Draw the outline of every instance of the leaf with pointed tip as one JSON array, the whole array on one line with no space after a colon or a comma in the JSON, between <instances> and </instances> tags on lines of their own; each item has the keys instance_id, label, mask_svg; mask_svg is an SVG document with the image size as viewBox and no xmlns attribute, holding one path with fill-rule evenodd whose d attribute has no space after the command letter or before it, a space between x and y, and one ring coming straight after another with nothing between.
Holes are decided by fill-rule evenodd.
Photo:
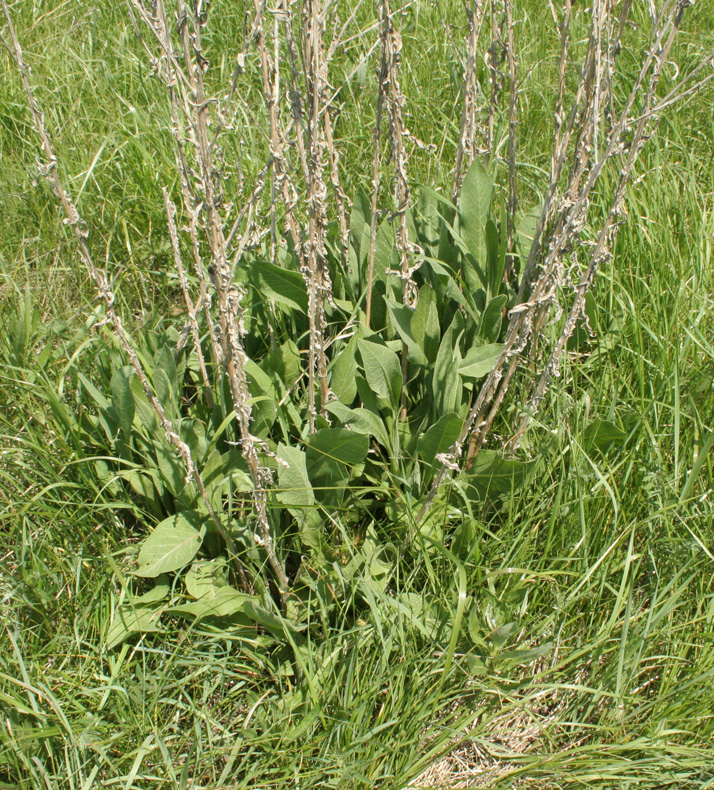
<instances>
[{"instance_id":1,"label":"leaf with pointed tip","mask_svg":"<svg viewBox=\"0 0 714 790\"><path fill-rule=\"evenodd\" d=\"M479 335L486 343L493 343L498 340L501 331L503 319L503 312L507 302L507 296L503 294L499 294L491 299L483 313L479 330Z\"/></svg>"},{"instance_id":2,"label":"leaf with pointed tip","mask_svg":"<svg viewBox=\"0 0 714 790\"><path fill-rule=\"evenodd\" d=\"M340 402L347 406L353 402L357 394L356 378L357 366L355 355L357 344L356 338L352 338L348 344L341 349L331 366L330 373L330 387Z\"/></svg>"},{"instance_id":3,"label":"leaf with pointed tip","mask_svg":"<svg viewBox=\"0 0 714 790\"><path fill-rule=\"evenodd\" d=\"M157 602L164 599L169 593L170 588L168 575L163 574L155 579L154 587L143 594L139 596L132 596L131 601L134 606L141 606Z\"/></svg>"},{"instance_id":4,"label":"leaf with pointed tip","mask_svg":"<svg viewBox=\"0 0 714 790\"><path fill-rule=\"evenodd\" d=\"M478 264L483 268L486 264L486 234L485 230L490 211L494 188L492 180L479 160L475 159L464 179L459 200L459 233Z\"/></svg>"},{"instance_id":5,"label":"leaf with pointed tip","mask_svg":"<svg viewBox=\"0 0 714 790\"><path fill-rule=\"evenodd\" d=\"M336 401L327 404L328 411L344 424L349 426L353 431L373 436L385 447L389 447L390 443L386 426L380 417L368 409L362 408L351 409Z\"/></svg>"},{"instance_id":6,"label":"leaf with pointed tip","mask_svg":"<svg viewBox=\"0 0 714 790\"><path fill-rule=\"evenodd\" d=\"M458 411L461 402L462 390L462 383L458 373L461 357L459 349L459 342L464 330L464 323L461 314L457 312L442 339L432 374L432 386L434 413L437 418L449 413Z\"/></svg>"},{"instance_id":7,"label":"leaf with pointed tip","mask_svg":"<svg viewBox=\"0 0 714 790\"><path fill-rule=\"evenodd\" d=\"M303 313L307 313L308 299L305 284L302 276L299 272L290 270L265 261L256 261L251 266L251 273L255 280L256 286L262 295L273 299L276 303Z\"/></svg>"},{"instance_id":8,"label":"leaf with pointed tip","mask_svg":"<svg viewBox=\"0 0 714 790\"><path fill-rule=\"evenodd\" d=\"M275 636L284 639L287 631L294 633L298 633L308 627L304 624L296 624L260 605L254 597L246 601L242 607L244 614L252 620L265 628Z\"/></svg>"},{"instance_id":9,"label":"leaf with pointed tip","mask_svg":"<svg viewBox=\"0 0 714 790\"><path fill-rule=\"evenodd\" d=\"M225 558L220 557L213 560L202 560L194 561L185 577L186 591L195 599L214 598L220 590L228 585L227 572L227 564Z\"/></svg>"},{"instance_id":10,"label":"leaf with pointed tip","mask_svg":"<svg viewBox=\"0 0 714 790\"><path fill-rule=\"evenodd\" d=\"M121 607L115 611L113 620L107 632L105 639L106 648L110 650L122 644L126 639L141 633L157 632L161 630L159 622L160 612L154 608L141 606Z\"/></svg>"},{"instance_id":11,"label":"leaf with pointed tip","mask_svg":"<svg viewBox=\"0 0 714 790\"><path fill-rule=\"evenodd\" d=\"M143 543L139 553L139 568L136 575L149 578L181 569L193 560L199 550L205 531L205 527L196 528L205 520L205 516L196 512L189 511L169 517L160 523Z\"/></svg>"},{"instance_id":12,"label":"leaf with pointed tip","mask_svg":"<svg viewBox=\"0 0 714 790\"><path fill-rule=\"evenodd\" d=\"M385 302L389 310L396 330L403 343L407 346L409 361L417 365L426 366L428 361L415 337L412 333L411 326L411 321L414 311L406 305L400 305L393 300L385 297Z\"/></svg>"},{"instance_id":13,"label":"leaf with pointed tip","mask_svg":"<svg viewBox=\"0 0 714 790\"><path fill-rule=\"evenodd\" d=\"M500 355L503 348L503 344L495 344L473 347L466 354L459 365L458 372L462 377L478 379L486 375L490 372Z\"/></svg>"},{"instance_id":14,"label":"leaf with pointed tip","mask_svg":"<svg viewBox=\"0 0 714 790\"><path fill-rule=\"evenodd\" d=\"M122 370L117 369L113 375L110 384L112 395L112 405L126 441L128 441L132 433L132 427L135 411L134 399L130 384L130 377Z\"/></svg>"},{"instance_id":15,"label":"leaf with pointed tip","mask_svg":"<svg viewBox=\"0 0 714 790\"><path fill-rule=\"evenodd\" d=\"M321 518L316 508L316 504L313 490L307 470L307 457L305 453L297 448L280 443L277 450L278 466L278 479L279 489L276 493L276 499L286 505L288 510L297 520L303 542L315 549L319 548L322 542L322 535L320 530Z\"/></svg>"},{"instance_id":16,"label":"leaf with pointed tip","mask_svg":"<svg viewBox=\"0 0 714 790\"><path fill-rule=\"evenodd\" d=\"M306 449L308 475L314 485L317 481L344 480L348 478L353 467L363 462L368 452L369 440L367 435L343 428L326 428L316 432L310 439Z\"/></svg>"},{"instance_id":17,"label":"leaf with pointed tip","mask_svg":"<svg viewBox=\"0 0 714 790\"><path fill-rule=\"evenodd\" d=\"M186 485L185 477L186 475L185 469L173 446L167 446L163 441L154 441L154 446L158 467L162 477L171 493L176 497L183 490Z\"/></svg>"},{"instance_id":18,"label":"leaf with pointed tip","mask_svg":"<svg viewBox=\"0 0 714 790\"><path fill-rule=\"evenodd\" d=\"M463 420L457 413L449 413L444 415L421 436L418 443L418 452L423 461L431 465L440 465L436 458L438 454L448 452L460 434Z\"/></svg>"},{"instance_id":19,"label":"leaf with pointed tip","mask_svg":"<svg viewBox=\"0 0 714 790\"><path fill-rule=\"evenodd\" d=\"M386 347L370 341L359 339L358 346L361 356L366 379L371 389L378 398L388 401L393 408L397 407L400 400L402 384L402 374L398 356L392 351Z\"/></svg>"},{"instance_id":20,"label":"leaf with pointed tip","mask_svg":"<svg viewBox=\"0 0 714 790\"><path fill-rule=\"evenodd\" d=\"M417 304L412 314L410 328L413 336L426 357L431 363L435 360L438 352L440 333L439 317L436 302L436 294L430 286L425 285L420 289Z\"/></svg>"},{"instance_id":21,"label":"leaf with pointed tip","mask_svg":"<svg viewBox=\"0 0 714 790\"><path fill-rule=\"evenodd\" d=\"M206 617L228 617L242 612L244 607L251 597L229 586L223 586L216 590L215 595L202 596L198 600L180 604L166 610L170 613L200 619Z\"/></svg>"}]
</instances>

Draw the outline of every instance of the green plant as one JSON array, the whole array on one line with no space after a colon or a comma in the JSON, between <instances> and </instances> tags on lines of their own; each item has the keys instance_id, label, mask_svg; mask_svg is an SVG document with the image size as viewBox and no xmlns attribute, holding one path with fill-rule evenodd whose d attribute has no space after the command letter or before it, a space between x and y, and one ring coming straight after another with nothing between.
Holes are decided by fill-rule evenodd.
<instances>
[{"instance_id":1,"label":"green plant","mask_svg":"<svg viewBox=\"0 0 714 790\"><path fill-rule=\"evenodd\" d=\"M702 520L706 505L690 502L709 470L708 416L683 400L678 368L676 405L668 405L670 374L654 381L663 312L651 293L675 288L664 276L655 289L638 269L635 304L624 303L622 283L592 291L594 274L610 250L632 263L632 250L648 250L637 224L623 227L630 248L613 246L627 179L640 177L635 166L650 116L673 98L671 81L656 101L669 40L679 24L674 4L655 26L646 91L605 45L579 50L577 30L595 36L594 20L566 5L558 30L573 48L563 50L552 86L553 106L573 99L571 122L556 127L550 178L515 161L512 113L519 109L512 8L493 16L490 69L476 70L480 3L470 9L464 90L495 97L482 107L487 152L475 157L478 123L465 110L456 169L449 198L408 178L422 142L407 133L397 47L409 48L409 20L379 3L380 76L372 194L341 187L360 168L333 155L345 142L317 43L322 35L334 58L351 58L321 4L304 4L304 18L277 15L272 32L259 3L237 76L251 100L233 105L203 61L214 42L199 9L180 4L178 31L162 4L132 4L168 95L161 117L176 133L178 170L170 172L171 150L156 132L157 174L144 185L155 201L162 182L168 233L136 245L141 227L122 228L130 264L155 265L170 282L157 309L133 316L134 303L99 267L99 227L115 252L116 237L91 221L90 239L59 179L54 182L104 305L87 311L86 323L50 321L24 288L8 309L6 390L17 400L8 432L32 456L52 437L56 458L11 467L41 478L51 535L71 531L73 513L86 530L94 512L111 521L111 547L93 546L103 565L92 576L100 603L70 643L59 634L51 649L82 655L89 692L80 706L70 706L40 675L50 648L38 647L58 611L51 602L69 578L83 578L82 563L56 562L33 536L38 561L23 556L24 586L12 592L30 629L4 657L12 730L4 740L3 765L29 783L50 775L89 786L96 777L120 777L127 787L157 773L170 784L266 781L369 785L406 782L474 723L477 737L498 741L499 717L558 707L594 734L580 755L561 732L552 733L562 776L571 758L585 777L593 743L608 742L601 773L615 776L639 749L694 783L698 751L688 710L672 710L687 732L679 757L657 728L673 695L686 686L704 689L711 667L702 659L690 677L668 655L662 693L644 701L640 689L654 687L659 650L688 651L676 629L691 628L693 645L705 642L711 591L703 577L707 543L694 524L686 541L677 536L674 501ZM230 717L231 693L207 679L182 697L181 640L189 641L195 676L229 673L245 706L239 725ZM118 745L94 765L94 749L79 735L85 715L93 734L112 733ZM513 757L507 778L548 773L546 746L536 759ZM599 114L588 100L608 68L618 76L601 97L616 115ZM664 402L677 427L672 481L668 476ZM249 138L263 92L265 144L236 145ZM643 217L662 196L649 199L628 193L631 214ZM374 19L339 17L364 42ZM640 705L638 714L603 711L602 699ZM702 319L692 319L693 348L709 348ZM94 658L117 686L107 691L92 675ZM575 674L591 670L592 684L569 696ZM542 398L559 366L568 372L550 400ZM683 424L703 439L688 465L689 450ZM631 751L624 745L623 720L640 733ZM227 129L214 98L238 111ZM489 710L478 723L467 707L474 697ZM167 736L162 718L181 721L180 734ZM291 104L275 100L278 85L290 85ZM644 533L651 535L651 565L642 560ZM525 437L526 454L514 450L532 424L545 428ZM73 491L69 508L48 494ZM644 510L667 487L676 495ZM200 731L195 754L188 745L190 729ZM295 760L277 753L299 742ZM618 375L617 364L637 368L633 376ZM629 68L636 46L625 44Z\"/></svg>"}]
</instances>

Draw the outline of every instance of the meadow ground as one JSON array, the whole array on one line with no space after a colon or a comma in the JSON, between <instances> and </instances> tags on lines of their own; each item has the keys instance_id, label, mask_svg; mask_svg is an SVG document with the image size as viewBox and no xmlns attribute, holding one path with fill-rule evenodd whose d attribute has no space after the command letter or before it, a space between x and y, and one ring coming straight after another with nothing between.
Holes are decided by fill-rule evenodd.
<instances>
[{"instance_id":1,"label":"meadow ground","mask_svg":"<svg viewBox=\"0 0 714 790\"><path fill-rule=\"evenodd\" d=\"M526 484L473 509L469 530L440 536L451 553L424 549L424 573L394 571L400 588L441 613L440 628L414 627L413 610L358 596L303 637L297 673L290 649L201 622L167 618L163 628L110 649L106 642L138 543L162 514L100 479L97 450L79 442L64 410L92 412L91 381L109 391L107 332L92 327L100 308L48 185L36 177L37 145L14 66L3 48L0 93L0 590L0 788L94 788L402 788L408 785L555 788L714 788L714 256L714 92L710 86L669 110L642 157L626 198L627 220L594 289L596 338L580 340L555 380L522 453L536 465ZM26 1L11 8L57 148L65 182L91 228L94 256L107 264L130 331L169 327L182 297L172 265L160 187L177 185L168 110L121 3ZM433 149L412 149L410 179L448 193L455 146L464 22L460 3L414 1L402 17L405 117L414 136ZM518 8L521 83L519 173L522 205L535 203L548 154L557 42L545 4L527 1ZM365 60L375 37L368 31L336 59L341 109L338 126L345 189L350 196L370 186L375 64ZM216 82L225 83L243 30L243 3L214 2L207 38ZM690 11L671 60L693 63L714 45L714 5L699 1ZM492 630L514 621L518 629L478 665L467 660L478 617L462 618L459 594L478 600ZM247 171L263 156L266 142L256 128L245 144ZM592 425L612 431L609 441L593 441ZM247 82L246 95L260 102L259 87ZM506 166L494 162L497 181Z\"/></svg>"}]
</instances>

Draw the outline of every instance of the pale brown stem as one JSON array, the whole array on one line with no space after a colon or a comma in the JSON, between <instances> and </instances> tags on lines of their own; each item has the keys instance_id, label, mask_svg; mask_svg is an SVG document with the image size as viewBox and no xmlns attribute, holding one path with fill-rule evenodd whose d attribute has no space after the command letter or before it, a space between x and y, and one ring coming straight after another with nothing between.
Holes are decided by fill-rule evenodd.
<instances>
[{"instance_id":1,"label":"pale brown stem","mask_svg":"<svg viewBox=\"0 0 714 790\"><path fill-rule=\"evenodd\" d=\"M174 255L174 259L189 319L190 328L204 386L204 392L208 408L213 409L213 399L206 364L201 345L201 339L195 307L191 296L188 281L181 257L180 246L175 220L175 207L169 196L165 186L162 191L170 239Z\"/></svg>"},{"instance_id":2,"label":"pale brown stem","mask_svg":"<svg viewBox=\"0 0 714 790\"><path fill-rule=\"evenodd\" d=\"M472 4L467 7L468 28L466 64L464 69L463 100L459 139L456 151L451 195L453 204L457 203L462 181L464 157L466 161L466 169L472 164L474 156L476 128L477 88L476 72L477 64L478 42L488 0L472 0Z\"/></svg>"},{"instance_id":3,"label":"pale brown stem","mask_svg":"<svg viewBox=\"0 0 714 790\"><path fill-rule=\"evenodd\" d=\"M185 127L180 127L176 136L181 141L183 128L194 150L198 177L192 177L186 158L184 197L189 204L187 208L196 228L201 218L211 256L212 282L215 288L221 338L220 347L214 342L215 355L224 365L237 419L242 451L249 468L253 486L253 501L258 535L279 588L282 606L285 610L289 593L289 581L274 546L267 510L266 486L270 480L270 472L261 467L255 438L251 433L251 401L245 370L245 353L242 343L242 293L234 284L220 210L222 206L222 196L218 188L221 180L212 157L217 148L208 133L208 113L212 102L206 98L203 79L205 60L202 53L201 30L206 18L191 12L184 0L177 0L177 19L185 70L180 68L174 56L164 0L156 0L154 16L150 15L138 0L130 0L139 15L157 39L162 54L156 65L168 88L177 87L176 99L171 104L176 108L180 107L185 119ZM202 270L196 237L192 240L197 267ZM239 250L246 242L241 240Z\"/></svg>"},{"instance_id":4,"label":"pale brown stem","mask_svg":"<svg viewBox=\"0 0 714 790\"><path fill-rule=\"evenodd\" d=\"M324 301L331 298L331 283L326 263L324 242L327 224L325 202L327 190L323 178L323 153L324 143L320 116L327 84L323 37L325 11L320 0L306 0L305 17L304 65L306 86L305 109L303 114L303 100L298 85L298 57L292 29L292 13L288 0L283 0L282 7L290 72L291 100L295 138L307 191L308 234L301 242L301 268L308 295L309 346L308 353L308 405L310 432L315 433L318 413L316 402L316 385L321 390L320 414L327 416L326 406L330 396L327 378L327 365L325 333L326 325Z\"/></svg>"},{"instance_id":5,"label":"pale brown stem","mask_svg":"<svg viewBox=\"0 0 714 790\"><path fill-rule=\"evenodd\" d=\"M139 358L124 328L123 323L115 308L115 297L105 271L96 265L88 245L89 229L62 184L58 170L58 161L44 123L44 117L35 98L29 79L29 70L13 25L6 0L1 0L10 38L10 53L18 68L26 97L46 161L41 174L48 178L63 208L66 223L72 228L80 254L100 297L105 305L107 319L138 378L144 392L163 428L167 439L175 448L186 468L186 482L194 482L205 507L225 543L238 576L246 584L245 574L239 563L235 543L216 513L210 501L201 475L196 467L188 446L181 438L153 390Z\"/></svg>"},{"instance_id":6,"label":"pale brown stem","mask_svg":"<svg viewBox=\"0 0 714 790\"><path fill-rule=\"evenodd\" d=\"M491 94L489 103L485 147L486 151L484 157L485 163L488 164L494 152L495 138L495 124L498 111L500 95L505 81L505 76L501 70L505 53L502 28L504 22L503 15L499 15L496 5L501 0L491 0L491 44L487 52L487 63L491 85Z\"/></svg>"},{"instance_id":7,"label":"pale brown stem","mask_svg":"<svg viewBox=\"0 0 714 790\"><path fill-rule=\"evenodd\" d=\"M628 151L609 214L600 232L589 263L575 288L576 296L558 340L541 375L529 405L533 410L544 395L550 380L557 372L560 360L583 309L584 299L600 263L609 253L618 227L622 201L639 151L650 135L646 128L647 110L640 119L631 119L630 112L636 97L647 79L646 108L652 107L657 83L678 28L683 6L669 4L668 13L660 16L638 77L618 116L614 119L596 157L594 143L598 135L596 128L603 123L599 109L609 98L612 84L605 79L612 66L607 57L600 57L593 50L612 38L611 20L604 15L601 0L595 0L588 58L584 67L568 125L563 133L555 138L549 200L553 198L581 100L585 99L584 123L589 127L574 142L576 157L563 197L558 203L558 218L547 239L547 249L540 276L527 300L512 309L503 350L481 388L468 416L460 436L433 482L417 518L419 524L444 481L458 465L466 440L470 441L469 460L473 459L484 443L518 365L519 357L538 332L555 299L559 284L565 283L564 257L579 237L587 217L590 195L607 162L624 150ZM516 446L532 415L527 412L512 442ZM549 206L544 206L538 235L542 232ZM566 60L567 47L561 46L561 65ZM631 143L626 140L634 123L636 127ZM529 281L527 277L520 287L523 294ZM594 91L601 93L597 101L591 101ZM531 250L530 265L538 253Z\"/></svg>"},{"instance_id":8,"label":"pale brown stem","mask_svg":"<svg viewBox=\"0 0 714 790\"><path fill-rule=\"evenodd\" d=\"M379 85L377 101L375 126L373 134L373 154L371 187L372 189L370 209L370 239L368 257L365 314L365 326L368 331L371 325L371 320L375 256L377 228L377 206L380 177L381 139L381 129L384 97L381 88L385 66L383 57L379 75Z\"/></svg>"},{"instance_id":9,"label":"pale brown stem","mask_svg":"<svg viewBox=\"0 0 714 790\"><path fill-rule=\"evenodd\" d=\"M508 154L509 181L506 217L507 250L509 255L504 275L506 281L515 281L514 246L515 224L516 213L518 208L516 158L518 98L517 62L516 57L512 0L504 0L505 10L507 41L507 57L510 87L509 92L509 121Z\"/></svg>"}]
</instances>

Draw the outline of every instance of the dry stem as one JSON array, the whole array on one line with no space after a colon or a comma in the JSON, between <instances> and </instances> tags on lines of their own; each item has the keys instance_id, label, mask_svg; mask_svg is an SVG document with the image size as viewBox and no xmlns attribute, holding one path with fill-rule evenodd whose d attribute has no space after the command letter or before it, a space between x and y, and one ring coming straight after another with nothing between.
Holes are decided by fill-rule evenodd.
<instances>
[{"instance_id":1,"label":"dry stem","mask_svg":"<svg viewBox=\"0 0 714 790\"><path fill-rule=\"evenodd\" d=\"M106 272L96 265L88 245L89 229L62 184L58 170L58 161L44 123L44 117L35 98L29 78L30 70L24 59L23 53L12 22L6 0L1 0L10 38L10 53L18 68L25 93L46 162L40 165L40 173L48 178L65 214L65 224L71 226L82 258L100 297L104 303L108 322L130 362L141 384L145 394L161 423L167 439L175 448L184 463L186 470L186 482L194 482L210 517L214 522L229 551L234 568L245 587L247 583L242 567L238 563L236 547L231 535L224 527L213 507L207 494L203 480L195 465L189 447L181 438L153 390L139 358L128 337L122 321L115 308L115 296L110 286Z\"/></svg>"},{"instance_id":2,"label":"dry stem","mask_svg":"<svg viewBox=\"0 0 714 790\"><path fill-rule=\"evenodd\" d=\"M551 176L520 289L520 303L512 310L503 350L473 404L460 435L435 478L416 520L420 523L434 497L462 455L465 444L469 442L468 465L484 444L525 349L532 349L555 305L555 317L559 316L557 294L570 280L568 256L587 222L591 193L611 158L625 156L611 206L586 265L574 284L575 297L559 336L542 371L513 441L514 447L519 442L552 377L557 374L561 359L583 309L585 296L602 261L609 255L619 225L625 191L638 156L655 127L649 127L657 84L678 29L686 1L669 0L657 20L638 77L618 113L614 105L614 66L630 4L625 3L617 20L613 18L609 0L593 0L589 49L566 125L563 119L564 78L569 49L570 0L565 1L562 25L556 127L551 164ZM639 118L632 118L632 109L645 84L645 109ZM558 194L558 185L570 150L573 160L565 187ZM532 275L539 263L538 281L531 285ZM546 251L540 263L541 249Z\"/></svg>"}]
</instances>

